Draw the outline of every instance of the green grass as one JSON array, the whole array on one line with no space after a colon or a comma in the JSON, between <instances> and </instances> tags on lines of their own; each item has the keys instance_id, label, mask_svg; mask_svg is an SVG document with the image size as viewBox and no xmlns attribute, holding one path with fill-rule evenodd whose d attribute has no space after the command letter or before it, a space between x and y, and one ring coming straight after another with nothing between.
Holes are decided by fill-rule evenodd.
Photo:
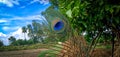
<instances>
[{"instance_id":1,"label":"green grass","mask_svg":"<svg viewBox=\"0 0 120 57\"><path fill-rule=\"evenodd\" d=\"M33 49L46 48L47 48L51 45L49 44L42 44L38 43L38 44L27 45L17 46L4 46L0 47L0 51L9 51L22 50Z\"/></svg>"},{"instance_id":2,"label":"green grass","mask_svg":"<svg viewBox=\"0 0 120 57\"><path fill-rule=\"evenodd\" d=\"M109 49L111 48L111 45L97 45L96 48L98 48Z\"/></svg>"},{"instance_id":3,"label":"green grass","mask_svg":"<svg viewBox=\"0 0 120 57\"><path fill-rule=\"evenodd\" d=\"M38 57L47 57L45 56L52 57L57 57L57 54L59 54L59 50L60 51L62 46L61 45L57 45L57 44L53 46L50 48L50 50L43 51L39 53L41 54L38 55Z\"/></svg>"},{"instance_id":4,"label":"green grass","mask_svg":"<svg viewBox=\"0 0 120 57\"><path fill-rule=\"evenodd\" d=\"M40 57L47 57L45 56L52 57L56 57L55 51L51 50L49 50L45 51L39 52L41 53L37 56Z\"/></svg>"}]
</instances>

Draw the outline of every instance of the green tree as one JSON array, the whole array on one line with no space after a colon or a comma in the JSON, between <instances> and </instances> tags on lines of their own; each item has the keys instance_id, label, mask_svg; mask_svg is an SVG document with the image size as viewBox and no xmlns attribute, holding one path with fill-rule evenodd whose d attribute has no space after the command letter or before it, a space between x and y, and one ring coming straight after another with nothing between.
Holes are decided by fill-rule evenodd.
<instances>
[{"instance_id":1,"label":"green tree","mask_svg":"<svg viewBox=\"0 0 120 57\"><path fill-rule=\"evenodd\" d=\"M11 43L16 41L16 38L14 36L10 36L8 39L10 42Z\"/></svg>"},{"instance_id":2,"label":"green tree","mask_svg":"<svg viewBox=\"0 0 120 57\"><path fill-rule=\"evenodd\" d=\"M26 40L20 39L17 40L11 43L11 45L15 46L26 45L27 44Z\"/></svg>"},{"instance_id":3,"label":"green tree","mask_svg":"<svg viewBox=\"0 0 120 57\"><path fill-rule=\"evenodd\" d=\"M24 27L22 27L22 33L24 33L24 37L26 41L26 37L27 29L24 25Z\"/></svg>"},{"instance_id":4,"label":"green tree","mask_svg":"<svg viewBox=\"0 0 120 57\"><path fill-rule=\"evenodd\" d=\"M51 4L51 8L53 8L57 9L63 14L67 17L70 22L70 26L73 28L73 32L77 31L77 34L80 34L86 32L86 36L85 36L87 40L89 40L91 42L90 46L88 50L93 48L95 48L92 46L96 46L96 44L99 40L100 38L104 38L101 40L105 41L103 40L109 40L109 42L112 41L112 57L113 57L114 50L114 46L115 42L114 43L115 38L118 40L116 40L120 45L120 13L119 15L120 11L120 1L118 0L113 0L115 1L111 0L50 0Z\"/></svg>"},{"instance_id":5,"label":"green tree","mask_svg":"<svg viewBox=\"0 0 120 57\"><path fill-rule=\"evenodd\" d=\"M30 45L34 43L32 39L28 39L30 40L27 40L27 44Z\"/></svg>"},{"instance_id":6,"label":"green tree","mask_svg":"<svg viewBox=\"0 0 120 57\"><path fill-rule=\"evenodd\" d=\"M28 24L27 27L29 32L28 35L31 39L33 39L34 44L35 43L39 42L39 41L43 43L45 41L43 39L44 36L43 33L44 35L43 30L42 26L43 28L42 24L41 24L35 20L34 21L33 19L32 24Z\"/></svg>"},{"instance_id":7,"label":"green tree","mask_svg":"<svg viewBox=\"0 0 120 57\"><path fill-rule=\"evenodd\" d=\"M82 1L84 0L51 0L51 2L52 6L50 7L56 8L63 14L67 17L70 22L71 27L75 29L74 30L78 31L78 33L81 33L86 32L88 37L89 38L96 39L97 37L106 35L106 33L110 35L115 35L114 38L116 37L119 41L120 43L120 18L119 20L120 13L119 15L120 11L120 7L119 3L120 4L118 0L115 1L115 2L111 0L89 0L91 1L86 0ZM108 36L107 36L108 38L110 37ZM103 38L105 38L104 36Z\"/></svg>"},{"instance_id":8,"label":"green tree","mask_svg":"<svg viewBox=\"0 0 120 57\"><path fill-rule=\"evenodd\" d=\"M0 47L4 45L2 41L0 39Z\"/></svg>"}]
</instances>

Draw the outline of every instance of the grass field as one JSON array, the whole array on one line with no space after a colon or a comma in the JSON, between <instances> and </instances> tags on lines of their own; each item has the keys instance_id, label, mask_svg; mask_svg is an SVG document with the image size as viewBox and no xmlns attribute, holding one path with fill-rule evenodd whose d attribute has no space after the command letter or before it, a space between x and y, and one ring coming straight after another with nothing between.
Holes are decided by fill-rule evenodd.
<instances>
[{"instance_id":1,"label":"grass field","mask_svg":"<svg viewBox=\"0 0 120 57\"><path fill-rule=\"evenodd\" d=\"M12 51L25 50L36 49L47 48L51 45L49 44L44 44L36 43L38 44L27 45L15 46L4 46L0 47L0 52L7 51Z\"/></svg>"}]
</instances>

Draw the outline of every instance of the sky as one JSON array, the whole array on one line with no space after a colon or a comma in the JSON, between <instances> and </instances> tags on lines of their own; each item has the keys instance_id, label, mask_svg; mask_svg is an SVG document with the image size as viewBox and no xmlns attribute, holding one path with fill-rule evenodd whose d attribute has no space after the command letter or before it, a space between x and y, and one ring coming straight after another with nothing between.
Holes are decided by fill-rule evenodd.
<instances>
[{"instance_id":1,"label":"sky","mask_svg":"<svg viewBox=\"0 0 120 57\"><path fill-rule=\"evenodd\" d=\"M41 12L43 11L50 6L49 0L0 0L0 40L3 41L4 45L9 45L8 37L9 38L11 36L13 36L17 39L24 39L22 31L21 27L22 29L22 27L28 25L26 24L31 24L31 21L34 20L38 20L42 21L44 19L42 15L41 17ZM28 35L27 37L26 35L27 39L29 39Z\"/></svg>"}]
</instances>

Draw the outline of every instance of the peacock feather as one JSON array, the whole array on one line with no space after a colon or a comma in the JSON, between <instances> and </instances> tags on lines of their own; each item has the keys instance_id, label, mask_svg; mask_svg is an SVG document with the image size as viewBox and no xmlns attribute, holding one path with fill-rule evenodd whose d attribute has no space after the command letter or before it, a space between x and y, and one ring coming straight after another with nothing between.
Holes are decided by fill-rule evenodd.
<instances>
[{"instance_id":1,"label":"peacock feather","mask_svg":"<svg viewBox=\"0 0 120 57\"><path fill-rule=\"evenodd\" d=\"M46 56L44 57L50 57L51 54L53 54L57 57L84 57L89 56L87 50L87 45L85 40L83 36L81 36L74 32L73 34L72 30L73 31L69 24L68 20L61 14L60 13L60 12L54 9L49 8L42 13L45 17L49 25L50 29L51 32L54 33L59 34L63 34L66 36L63 38L67 38L62 42L59 42L59 44L52 45L52 46L49 51L52 51L48 53L50 53L50 55L46 54Z\"/></svg>"}]
</instances>

